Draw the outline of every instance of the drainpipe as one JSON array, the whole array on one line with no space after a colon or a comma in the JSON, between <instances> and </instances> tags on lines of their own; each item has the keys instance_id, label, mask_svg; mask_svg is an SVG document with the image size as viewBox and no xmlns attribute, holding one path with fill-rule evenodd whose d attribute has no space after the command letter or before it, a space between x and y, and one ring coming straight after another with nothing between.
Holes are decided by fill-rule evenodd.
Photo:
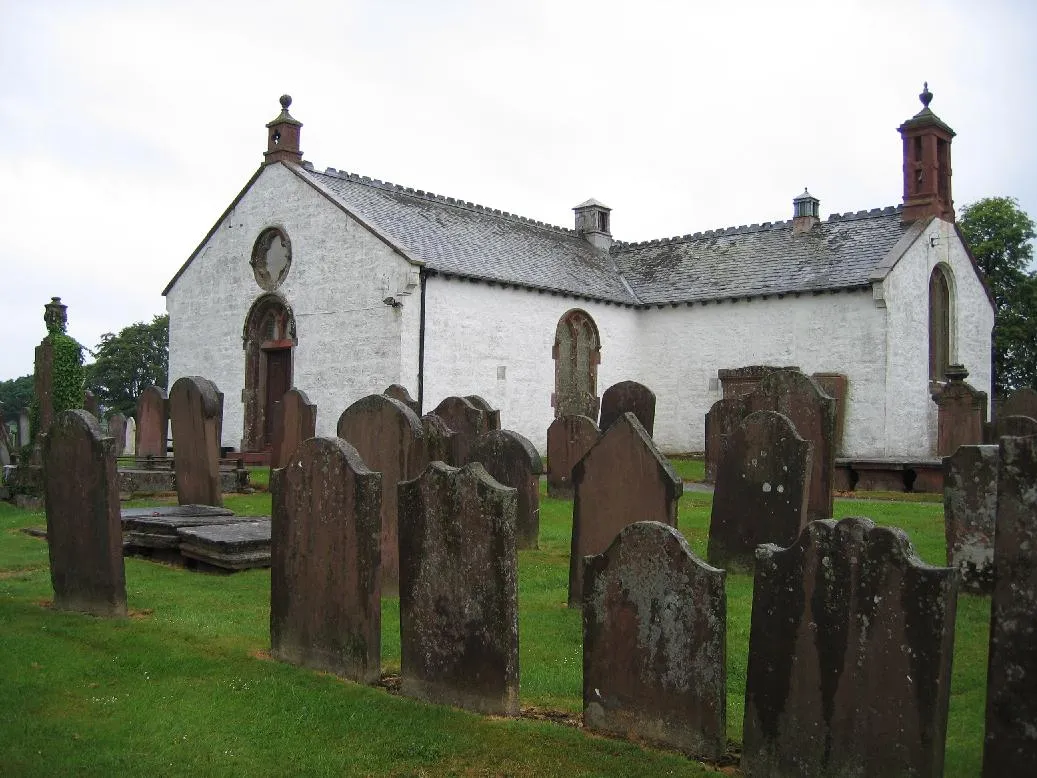
<instances>
[{"instance_id":1,"label":"drainpipe","mask_svg":"<svg viewBox=\"0 0 1037 778\"><path fill-rule=\"evenodd\" d=\"M424 375L424 363L426 320L426 291L427 275L425 267L419 267L420 285L420 312L418 366L417 387L417 400L419 408L419 415L423 413Z\"/></svg>"}]
</instances>

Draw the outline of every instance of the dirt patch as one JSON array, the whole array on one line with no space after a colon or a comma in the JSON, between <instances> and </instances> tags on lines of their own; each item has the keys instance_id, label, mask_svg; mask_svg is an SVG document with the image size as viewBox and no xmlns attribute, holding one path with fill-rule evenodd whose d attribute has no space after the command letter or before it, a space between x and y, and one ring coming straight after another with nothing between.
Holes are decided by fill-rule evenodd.
<instances>
[{"instance_id":1,"label":"dirt patch","mask_svg":"<svg viewBox=\"0 0 1037 778\"><path fill-rule=\"evenodd\" d=\"M402 680L400 674L389 674L387 673L382 675L376 685L384 689L391 694L398 695L401 693Z\"/></svg>"},{"instance_id":2,"label":"dirt patch","mask_svg":"<svg viewBox=\"0 0 1037 778\"><path fill-rule=\"evenodd\" d=\"M153 609L129 609L128 614L128 618L136 620L142 620L151 617L153 614Z\"/></svg>"},{"instance_id":3,"label":"dirt patch","mask_svg":"<svg viewBox=\"0 0 1037 778\"><path fill-rule=\"evenodd\" d=\"M261 661L272 661L272 657L269 652L269 651L261 649L257 649L247 652L251 658Z\"/></svg>"},{"instance_id":4,"label":"dirt patch","mask_svg":"<svg viewBox=\"0 0 1037 778\"><path fill-rule=\"evenodd\" d=\"M10 570L0 570L0 580L17 578L22 576L40 571L46 569L42 566L33 566L35 567L22 568Z\"/></svg>"},{"instance_id":5,"label":"dirt patch","mask_svg":"<svg viewBox=\"0 0 1037 778\"><path fill-rule=\"evenodd\" d=\"M532 706L529 706L521 709L521 717L525 719L545 721L576 728L582 728L583 724L582 715L583 714L549 709Z\"/></svg>"}]
</instances>

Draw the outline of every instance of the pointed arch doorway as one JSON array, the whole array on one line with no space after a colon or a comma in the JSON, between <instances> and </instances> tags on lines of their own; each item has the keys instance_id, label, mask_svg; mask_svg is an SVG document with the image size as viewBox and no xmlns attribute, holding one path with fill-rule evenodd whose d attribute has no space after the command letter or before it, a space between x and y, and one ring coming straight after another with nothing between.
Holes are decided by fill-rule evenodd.
<instances>
[{"instance_id":1,"label":"pointed arch doorway","mask_svg":"<svg viewBox=\"0 0 1037 778\"><path fill-rule=\"evenodd\" d=\"M282 298L275 294L266 294L257 299L247 314L243 330L245 357L243 452L269 451L273 440L273 428L277 415L277 407L284 395L293 386L293 350L297 343L294 315Z\"/></svg>"}]
</instances>

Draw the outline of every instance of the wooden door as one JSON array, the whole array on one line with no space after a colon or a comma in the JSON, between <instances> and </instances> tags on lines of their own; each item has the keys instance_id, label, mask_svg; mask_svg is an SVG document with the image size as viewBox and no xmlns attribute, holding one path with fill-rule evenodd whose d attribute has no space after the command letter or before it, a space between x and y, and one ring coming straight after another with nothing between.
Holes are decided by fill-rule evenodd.
<instances>
[{"instance_id":1,"label":"wooden door","mask_svg":"<svg viewBox=\"0 0 1037 778\"><path fill-rule=\"evenodd\" d=\"M267 361L263 444L268 450L272 444L274 436L273 431L275 421L278 415L275 411L275 404L282 402L285 394L291 387L291 349L278 349L265 352Z\"/></svg>"}]
</instances>

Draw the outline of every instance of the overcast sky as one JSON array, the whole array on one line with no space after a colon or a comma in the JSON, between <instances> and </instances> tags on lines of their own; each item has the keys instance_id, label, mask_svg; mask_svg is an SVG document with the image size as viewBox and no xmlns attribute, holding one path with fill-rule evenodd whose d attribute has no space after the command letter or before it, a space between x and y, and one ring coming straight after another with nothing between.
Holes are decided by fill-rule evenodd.
<instances>
[{"instance_id":1,"label":"overcast sky","mask_svg":"<svg viewBox=\"0 0 1037 778\"><path fill-rule=\"evenodd\" d=\"M921 109L917 96L925 79L935 95L931 108L958 133L952 146L954 200L958 207L990 195L1012 195L1037 218L1036 2L985 0L818 2L543 0L386 0L294 2L0 0L0 127L1 310L0 381L33 372L33 348L45 334L42 305L57 295L69 306L69 333L91 349L103 334L165 312L161 291L262 161L268 121L278 115L280 94L291 93L305 157L319 169L331 166L571 227L573 206L591 196L611 206L613 235L631 241L792 217L792 200L805 186L821 200L822 215L899 204L902 194L900 123Z\"/></svg>"}]
</instances>

